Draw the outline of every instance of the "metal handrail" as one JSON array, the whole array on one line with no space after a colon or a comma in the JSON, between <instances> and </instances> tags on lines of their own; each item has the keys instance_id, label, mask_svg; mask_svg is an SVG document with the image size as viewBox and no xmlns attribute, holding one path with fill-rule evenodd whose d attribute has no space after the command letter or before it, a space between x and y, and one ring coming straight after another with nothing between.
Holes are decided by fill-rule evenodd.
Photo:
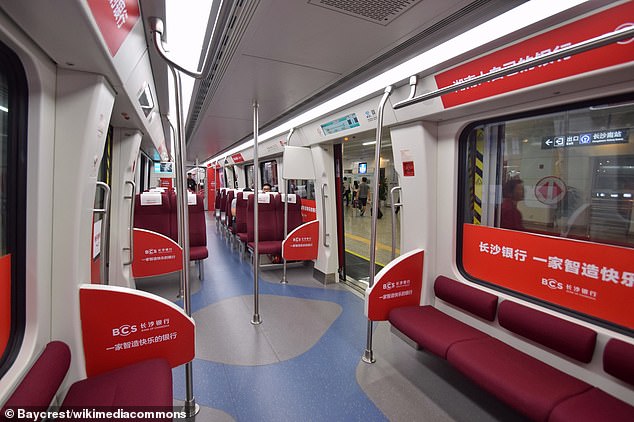
<instances>
[{"instance_id":1,"label":"metal handrail","mask_svg":"<svg viewBox=\"0 0 634 422\"><path fill-rule=\"evenodd\" d=\"M254 237L253 262L254 308L251 324L258 325L263 322L259 313L259 272L260 268L259 253L259 189L260 175L258 149L259 125L259 105L257 101L253 101L253 122L254 144L253 154L254 166L253 182L254 206L253 210L254 214Z\"/></svg>"},{"instance_id":2,"label":"metal handrail","mask_svg":"<svg viewBox=\"0 0 634 422\"><path fill-rule=\"evenodd\" d=\"M96 182L96 186L104 190L104 195L103 208L98 208L92 209L93 213L103 214L102 222L103 221L101 237L101 253L102 253L100 265L100 278L103 283L107 283L107 267L109 259L109 252L107 247L109 239L109 230L110 208L110 201L111 191L110 186L106 183L100 181Z\"/></svg>"},{"instance_id":3,"label":"metal handrail","mask_svg":"<svg viewBox=\"0 0 634 422\"><path fill-rule=\"evenodd\" d=\"M377 230L378 208L379 201L378 196L379 179L378 181L379 172L377 172L380 162L381 141L384 109L388 99L392 91L393 87L391 85L385 88L383 96L380 101L378 109L375 152L375 174L372 185L372 221L371 225L370 256L369 287L371 288L374 284L376 269L376 244ZM375 363L372 348L372 334L373 326L372 321L368 319L366 348L362 360L366 363Z\"/></svg>"},{"instance_id":4,"label":"metal handrail","mask_svg":"<svg viewBox=\"0 0 634 422\"><path fill-rule=\"evenodd\" d=\"M323 213L322 223L323 245L328 248L330 245L327 240L329 235L327 232L327 219L326 214L327 210L326 205L326 198L328 198L327 191L327 184L323 182L322 187L322 215Z\"/></svg>"},{"instance_id":5,"label":"metal handrail","mask_svg":"<svg viewBox=\"0 0 634 422\"><path fill-rule=\"evenodd\" d=\"M288 232L288 199L290 185L290 181L286 180L285 195L286 200L284 206L284 239L286 239ZM282 278L280 282L283 284L288 284L287 275L287 262L282 253L283 267L283 273ZM286 146L290 146L290 141L295 129L293 126L289 131L286 141Z\"/></svg>"},{"instance_id":6,"label":"metal handrail","mask_svg":"<svg viewBox=\"0 0 634 422\"><path fill-rule=\"evenodd\" d=\"M394 260L396 256L396 212L397 208L403 207L401 202L396 203L394 194L397 190L402 192L402 188L399 186L394 186L390 191L391 215L392 221L391 219L392 227L392 237L391 260Z\"/></svg>"},{"instance_id":7,"label":"metal handrail","mask_svg":"<svg viewBox=\"0 0 634 422\"><path fill-rule=\"evenodd\" d=\"M627 27L598 36L560 49L560 50L545 54L505 68L494 70L480 76L445 87L436 90L419 96L403 100L393 105L393 109L398 109L434 98L498 78L523 70L558 59L581 53L617 42L629 38L634 37L634 27Z\"/></svg>"},{"instance_id":8,"label":"metal handrail","mask_svg":"<svg viewBox=\"0 0 634 422\"><path fill-rule=\"evenodd\" d=\"M124 251L127 250L129 251L129 257L128 261L123 263L124 266L130 265L133 263L134 257L133 252L134 248L134 244L133 240L134 236L134 203L136 191L136 185L134 181L127 180L123 183L126 185L130 184L132 188L130 196L124 196L124 199L130 199L131 202L129 218L129 248L123 248Z\"/></svg>"}]
</instances>

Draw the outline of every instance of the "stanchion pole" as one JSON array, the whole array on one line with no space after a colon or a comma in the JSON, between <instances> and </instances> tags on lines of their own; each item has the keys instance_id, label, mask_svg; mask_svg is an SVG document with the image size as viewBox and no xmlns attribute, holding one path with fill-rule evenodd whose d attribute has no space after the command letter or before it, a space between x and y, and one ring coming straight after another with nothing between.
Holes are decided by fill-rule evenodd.
<instances>
[{"instance_id":1,"label":"stanchion pole","mask_svg":"<svg viewBox=\"0 0 634 422\"><path fill-rule=\"evenodd\" d=\"M285 240L288 234L288 204L290 187L290 183L288 180L284 179L286 183L285 192L284 217L284 238ZM283 273L282 278L280 282L283 284L288 284L287 275L287 262L282 252L283 266ZM290 142L292 135L294 131L294 128L291 128L287 136L286 146L290 146ZM286 165L286 163L283 164Z\"/></svg>"},{"instance_id":2,"label":"stanchion pole","mask_svg":"<svg viewBox=\"0 0 634 422\"><path fill-rule=\"evenodd\" d=\"M372 186L372 219L371 228L370 251L370 262L369 287L373 287L376 271L376 240L378 205L378 193L379 179L378 181L380 158L381 142L383 119L383 112L387 101L392 91L392 86L386 87L378 108L378 114L376 134L375 159L375 171ZM362 360L366 363L374 363L375 360L373 356L372 343L373 325L372 321L368 319L366 348Z\"/></svg>"},{"instance_id":3,"label":"stanchion pole","mask_svg":"<svg viewBox=\"0 0 634 422\"><path fill-rule=\"evenodd\" d=\"M258 210L259 194L259 180L260 176L258 154L258 125L259 127L258 105L257 101L254 101L253 106L254 147L254 232L254 254L253 258L254 290L254 309L251 323L254 325L260 325L262 322L259 312L259 228L259 214Z\"/></svg>"}]
</instances>

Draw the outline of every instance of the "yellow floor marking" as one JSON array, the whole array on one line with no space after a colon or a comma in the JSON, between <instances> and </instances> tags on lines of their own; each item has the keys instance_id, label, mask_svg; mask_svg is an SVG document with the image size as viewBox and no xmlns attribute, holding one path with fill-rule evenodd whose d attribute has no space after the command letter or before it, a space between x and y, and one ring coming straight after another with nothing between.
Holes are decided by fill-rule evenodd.
<instances>
[{"instance_id":1,"label":"yellow floor marking","mask_svg":"<svg viewBox=\"0 0 634 422\"><path fill-rule=\"evenodd\" d=\"M345 250L346 252L357 257L369 262L369 258L350 250L346 249ZM386 264L376 261L376 265L377 264L384 267Z\"/></svg>"},{"instance_id":2,"label":"yellow floor marking","mask_svg":"<svg viewBox=\"0 0 634 422\"><path fill-rule=\"evenodd\" d=\"M345 237L354 240L358 241L365 244L369 246L370 244L370 240L363 237L359 236L353 234L345 233ZM386 245L379 242L377 242L377 249L383 250L386 251L391 252L392 249L391 246ZM397 255L400 255L400 250L401 249L397 248L395 250Z\"/></svg>"}]
</instances>

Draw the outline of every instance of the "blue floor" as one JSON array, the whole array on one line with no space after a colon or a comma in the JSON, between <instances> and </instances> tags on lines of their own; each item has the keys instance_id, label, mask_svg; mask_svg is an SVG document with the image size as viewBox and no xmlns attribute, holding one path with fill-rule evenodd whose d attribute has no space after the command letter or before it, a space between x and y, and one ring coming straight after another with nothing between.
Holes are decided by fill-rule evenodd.
<instances>
[{"instance_id":1,"label":"blue floor","mask_svg":"<svg viewBox=\"0 0 634 422\"><path fill-rule=\"evenodd\" d=\"M194 393L197 404L221 410L240 421L382 421L387 419L360 388L355 377L356 369L365 348L367 323L364 313L362 299L345 290L317 286L313 288L281 284L276 281L266 281L267 274L261 271L260 294L285 296L334 302L342 307L343 311L322 338L307 352L295 358L271 365L251 366L237 366L197 359L193 361ZM192 296L192 312L233 296L253 295L253 274L248 263L240 263L237 253L232 252L216 232L215 226L208 221L208 246L211 256L205 261L205 278L198 293ZM174 399L185 400L184 367L174 368ZM267 314L260 308L262 324L267 324ZM223 338L211 338L211 342L222 342ZM201 325L205 321L195 321Z\"/></svg>"}]
</instances>

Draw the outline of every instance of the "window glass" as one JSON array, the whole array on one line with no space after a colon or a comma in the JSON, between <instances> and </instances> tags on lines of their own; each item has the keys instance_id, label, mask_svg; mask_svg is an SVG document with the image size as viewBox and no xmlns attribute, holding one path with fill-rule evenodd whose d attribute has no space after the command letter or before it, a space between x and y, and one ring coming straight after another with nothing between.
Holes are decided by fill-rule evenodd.
<instances>
[{"instance_id":1,"label":"window glass","mask_svg":"<svg viewBox=\"0 0 634 422\"><path fill-rule=\"evenodd\" d=\"M268 183L271 187L273 191L279 191L278 186L277 161L268 161L260 164L261 173L262 181L262 185Z\"/></svg>"},{"instance_id":2,"label":"window glass","mask_svg":"<svg viewBox=\"0 0 634 422\"><path fill-rule=\"evenodd\" d=\"M17 353L23 334L25 309L24 305L26 206L26 126L27 86L23 68L17 56L0 43L0 377L7 370Z\"/></svg>"},{"instance_id":3,"label":"window glass","mask_svg":"<svg viewBox=\"0 0 634 422\"><path fill-rule=\"evenodd\" d=\"M462 133L460 148L462 189L460 189L459 264L466 276L519 296L544 303L620 330L634 333L634 319L631 312L634 294L634 221L632 209L634 202L634 101L621 99L582 106L578 105L528 116L473 124Z\"/></svg>"},{"instance_id":4,"label":"window glass","mask_svg":"<svg viewBox=\"0 0 634 422\"><path fill-rule=\"evenodd\" d=\"M634 225L632 221L632 208L634 192L634 142L632 138L634 123L634 102L585 107L530 117L478 125L468 132L465 208L465 222L481 223L485 225L630 247L634 246Z\"/></svg>"},{"instance_id":5,"label":"window glass","mask_svg":"<svg viewBox=\"0 0 634 422\"><path fill-rule=\"evenodd\" d=\"M289 182L289 193L299 195L301 198L306 199L315 200L315 193L314 180L296 179L290 179Z\"/></svg>"},{"instance_id":6,"label":"window glass","mask_svg":"<svg viewBox=\"0 0 634 422\"><path fill-rule=\"evenodd\" d=\"M245 170L246 180L246 187L252 189L253 189L254 185L253 180L254 182L254 165L252 164L250 165L245 165L244 170Z\"/></svg>"}]
</instances>

